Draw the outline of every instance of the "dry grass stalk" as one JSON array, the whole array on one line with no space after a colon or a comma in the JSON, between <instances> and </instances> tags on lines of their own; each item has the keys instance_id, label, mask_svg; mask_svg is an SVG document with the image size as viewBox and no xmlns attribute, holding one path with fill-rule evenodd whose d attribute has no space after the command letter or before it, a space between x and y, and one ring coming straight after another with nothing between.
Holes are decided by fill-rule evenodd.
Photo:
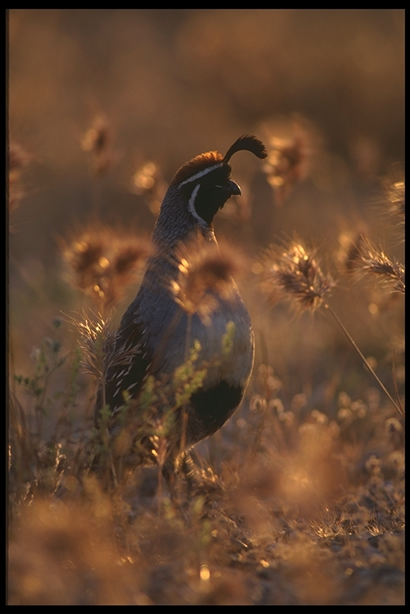
<instances>
[{"instance_id":1,"label":"dry grass stalk","mask_svg":"<svg viewBox=\"0 0 410 614\"><path fill-rule=\"evenodd\" d=\"M260 277L262 290L271 295L270 286L277 287L279 295L298 308L299 311L309 310L313 311L323 305L332 315L353 347L383 391L401 416L404 412L399 400L397 403L390 394L334 310L325 299L335 284L330 276L322 272L318 261L314 255L308 253L304 247L298 242L292 242L281 251L274 247L269 248L262 260Z\"/></svg>"}]
</instances>

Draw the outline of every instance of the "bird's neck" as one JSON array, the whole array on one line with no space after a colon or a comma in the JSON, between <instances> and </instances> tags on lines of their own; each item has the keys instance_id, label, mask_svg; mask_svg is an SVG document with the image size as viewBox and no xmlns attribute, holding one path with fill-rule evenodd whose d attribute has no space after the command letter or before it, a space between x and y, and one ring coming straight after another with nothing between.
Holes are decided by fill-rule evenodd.
<instances>
[{"instance_id":1,"label":"bird's neck","mask_svg":"<svg viewBox=\"0 0 410 614\"><path fill-rule=\"evenodd\" d=\"M214 232L211 227L204 228L194 224L183 233L179 232L171 235L168 227L166 237L160 232L157 226L153 234L152 240L154 251L153 256L149 259L147 268L146 277L152 282L163 285L165 279L168 286L170 280L177 279L180 271L179 266L183 258L189 262L193 258L202 250L209 246L218 246Z\"/></svg>"},{"instance_id":2,"label":"bird's neck","mask_svg":"<svg viewBox=\"0 0 410 614\"><path fill-rule=\"evenodd\" d=\"M181 223L177 228L168 227L163 229L159 223L153 231L152 241L156 255L163 255L167 257L175 255L180 251L187 250L189 251L193 249L197 250L208 245L215 245L217 243L213 227L207 225L205 226L190 222L181 227Z\"/></svg>"}]
</instances>

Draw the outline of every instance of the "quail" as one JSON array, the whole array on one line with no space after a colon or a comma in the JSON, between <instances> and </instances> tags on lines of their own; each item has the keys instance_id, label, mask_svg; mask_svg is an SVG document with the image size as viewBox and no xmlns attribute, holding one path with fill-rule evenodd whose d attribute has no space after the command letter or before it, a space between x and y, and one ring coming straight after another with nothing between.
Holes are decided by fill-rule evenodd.
<instances>
[{"instance_id":1,"label":"quail","mask_svg":"<svg viewBox=\"0 0 410 614\"><path fill-rule=\"evenodd\" d=\"M187 269L202 250L218 250L212 219L231 196L241 194L240 186L231 179L230 158L238 151L249 151L262 160L268 156L263 143L252 135L243 135L235 141L224 156L215 150L195 157L179 168L166 191L152 235L153 250L137 295L125 312L115 335L114 348L110 353L104 381L100 383L95 410L95 423L101 426L101 416L110 414L106 430L110 435L114 458L121 458L125 464L148 464L161 456L165 478L172 474L186 451L198 442L218 431L233 414L241 403L252 370L254 358L254 339L250 316L232 277L224 278L224 292L210 282L199 302L198 309L188 310L175 295L182 269ZM189 397L178 401L171 385L176 370L185 364L194 343L196 348L195 366L201 374ZM172 414L166 430L158 431L158 420L167 418L167 412ZM231 330L231 346L228 351L223 351L223 338ZM158 432L166 433L165 451L158 448ZM209 303L209 308L204 318L200 306ZM149 381L151 398L147 391Z\"/></svg>"}]
</instances>

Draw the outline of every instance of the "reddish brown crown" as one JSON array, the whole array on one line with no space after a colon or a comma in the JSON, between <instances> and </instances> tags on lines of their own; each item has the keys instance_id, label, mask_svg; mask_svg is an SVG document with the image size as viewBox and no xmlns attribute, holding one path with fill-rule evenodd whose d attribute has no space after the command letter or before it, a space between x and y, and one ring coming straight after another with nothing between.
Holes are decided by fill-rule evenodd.
<instances>
[{"instance_id":1,"label":"reddish brown crown","mask_svg":"<svg viewBox=\"0 0 410 614\"><path fill-rule=\"evenodd\" d=\"M223 157L218 151L211 151L198 155L179 168L174 177L170 185L177 185L199 174L203 171L216 165L221 165L223 161Z\"/></svg>"}]
</instances>

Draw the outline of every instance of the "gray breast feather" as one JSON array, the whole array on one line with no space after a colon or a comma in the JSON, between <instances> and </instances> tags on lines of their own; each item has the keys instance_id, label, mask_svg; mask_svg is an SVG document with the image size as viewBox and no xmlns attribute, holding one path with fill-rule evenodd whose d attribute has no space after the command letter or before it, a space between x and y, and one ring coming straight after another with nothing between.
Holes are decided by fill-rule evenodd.
<instances>
[{"instance_id":1,"label":"gray breast feather","mask_svg":"<svg viewBox=\"0 0 410 614\"><path fill-rule=\"evenodd\" d=\"M253 365L253 334L250 318L246 308L238 293L228 300L217 297L217 306L211 317L211 324L204 323L196 313L190 316L174 301L172 296L166 289L161 293L151 294L146 287L140 296L139 309L139 318L146 332L143 338L149 348L157 365L156 371L170 374L186 360L188 351L195 341L199 341L201 350L198 362L198 368L203 360L214 365L209 370L205 383L211 383L216 380L224 379L228 381L246 383ZM228 322L233 322L235 327L232 342L232 348L228 355L221 357L222 336L227 332Z\"/></svg>"}]
</instances>

